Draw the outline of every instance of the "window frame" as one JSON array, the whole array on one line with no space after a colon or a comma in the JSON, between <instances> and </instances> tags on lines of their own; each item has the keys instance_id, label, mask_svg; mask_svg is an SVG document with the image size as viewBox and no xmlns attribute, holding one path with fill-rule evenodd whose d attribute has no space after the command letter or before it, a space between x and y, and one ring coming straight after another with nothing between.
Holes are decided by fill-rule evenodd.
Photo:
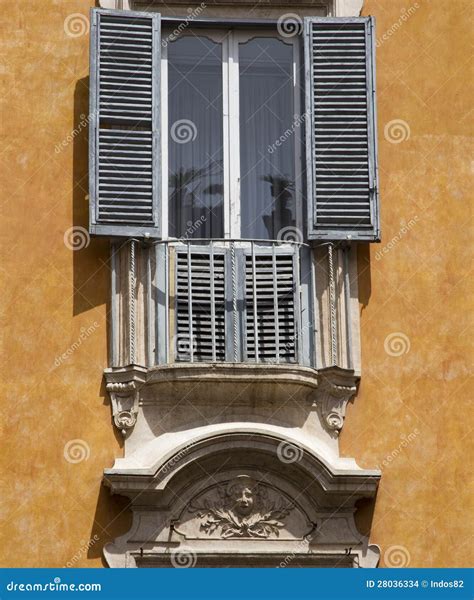
<instances>
[{"instance_id":1,"label":"window frame","mask_svg":"<svg viewBox=\"0 0 474 600\"><path fill-rule=\"evenodd\" d=\"M283 37L276 29L240 27L234 29L216 23L216 27L189 29L182 32L180 36L190 36L205 37L215 42L222 44L223 120L224 210L223 232L225 240L244 240L241 236L240 169L240 124L239 71L239 44L248 42L254 38L269 37L279 40L293 48L293 124L296 116L304 115L304 79L301 72L303 59L301 36ZM161 145L161 191L162 197L161 226L161 240L170 240L177 239L169 236L169 191L168 134L169 130L168 107L168 44L162 44L160 65L161 69ZM293 132L289 135L293 138L295 169L295 229L300 233L299 237L303 242L304 196L305 177L304 136L304 124L300 122L299 126L293 126ZM164 25L162 35L165 40L171 31Z\"/></svg>"}]
</instances>

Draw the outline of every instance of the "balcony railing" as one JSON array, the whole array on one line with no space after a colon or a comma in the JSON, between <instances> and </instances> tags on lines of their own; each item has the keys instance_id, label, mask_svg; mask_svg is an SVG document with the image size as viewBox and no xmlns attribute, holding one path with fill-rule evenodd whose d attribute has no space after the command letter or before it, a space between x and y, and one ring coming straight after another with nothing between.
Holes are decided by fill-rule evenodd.
<instances>
[{"instance_id":1,"label":"balcony railing","mask_svg":"<svg viewBox=\"0 0 474 600\"><path fill-rule=\"evenodd\" d=\"M296 364L313 366L313 287L310 249L304 244L283 241L199 240L163 241L145 245L133 240L114 250L112 285L112 331L111 350L112 366L122 366L126 364L143 364L150 366L177 363L235 363Z\"/></svg>"}]
</instances>

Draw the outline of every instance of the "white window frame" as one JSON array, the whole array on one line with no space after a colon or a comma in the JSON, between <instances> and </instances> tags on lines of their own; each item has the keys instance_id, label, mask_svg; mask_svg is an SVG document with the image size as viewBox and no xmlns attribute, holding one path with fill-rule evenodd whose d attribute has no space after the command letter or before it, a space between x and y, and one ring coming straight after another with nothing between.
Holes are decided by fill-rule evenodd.
<instances>
[{"instance_id":1,"label":"white window frame","mask_svg":"<svg viewBox=\"0 0 474 600\"><path fill-rule=\"evenodd\" d=\"M298 115L302 115L302 95L300 85L300 71L301 65L300 42L297 36L289 38L281 36L275 31L255 29L239 29L233 30L205 28L194 31L188 30L180 34L206 37L222 45L223 116L223 128L224 202L224 222L223 227L225 239L241 239L240 198L240 133L239 110L239 44L247 42L254 38L271 37L279 40L293 47L293 74L294 118ZM163 133L161 141L162 181L162 240L176 239L169 236L168 143L169 122L168 117L168 59L167 44L162 47L161 64L161 129ZM295 204L296 227L298 231L303 232L303 147L302 130L304 125L301 120L299 125L294 125L291 135L294 145L295 169ZM167 39L167 34L163 31L163 39Z\"/></svg>"}]
</instances>

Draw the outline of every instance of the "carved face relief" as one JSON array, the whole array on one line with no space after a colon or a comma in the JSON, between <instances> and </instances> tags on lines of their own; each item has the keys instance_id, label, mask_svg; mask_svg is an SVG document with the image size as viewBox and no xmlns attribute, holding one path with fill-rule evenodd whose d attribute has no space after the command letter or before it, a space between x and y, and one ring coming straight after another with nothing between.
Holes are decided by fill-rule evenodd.
<instances>
[{"instance_id":1,"label":"carved face relief","mask_svg":"<svg viewBox=\"0 0 474 600\"><path fill-rule=\"evenodd\" d=\"M199 501L193 502L189 510L200 518L200 530L210 535L218 533L223 538L247 537L254 538L261 538L278 537L280 529L284 527L286 518L295 507L273 491L270 495L265 487L246 475L240 475L226 484L222 484L215 490L208 493Z\"/></svg>"}]
</instances>

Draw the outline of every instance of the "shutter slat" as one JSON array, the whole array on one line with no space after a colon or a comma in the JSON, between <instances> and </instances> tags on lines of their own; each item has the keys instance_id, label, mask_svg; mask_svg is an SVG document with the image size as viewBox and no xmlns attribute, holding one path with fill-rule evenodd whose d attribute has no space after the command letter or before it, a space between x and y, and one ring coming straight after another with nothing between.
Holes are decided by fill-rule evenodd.
<instances>
[{"instance_id":1,"label":"shutter slat","mask_svg":"<svg viewBox=\"0 0 474 600\"><path fill-rule=\"evenodd\" d=\"M160 15L156 13L139 13L131 11L111 11L92 8L91 17L91 97L90 164L91 232L96 234L150 236L159 237L159 121Z\"/></svg>"},{"instance_id":2,"label":"shutter slat","mask_svg":"<svg viewBox=\"0 0 474 600\"><path fill-rule=\"evenodd\" d=\"M379 239L379 228L376 161L373 44L373 20L369 18L344 19L308 17L305 21L306 100L310 118L306 120L307 137L309 217L310 225L308 235L310 239L354 239L372 241Z\"/></svg>"}]
</instances>

